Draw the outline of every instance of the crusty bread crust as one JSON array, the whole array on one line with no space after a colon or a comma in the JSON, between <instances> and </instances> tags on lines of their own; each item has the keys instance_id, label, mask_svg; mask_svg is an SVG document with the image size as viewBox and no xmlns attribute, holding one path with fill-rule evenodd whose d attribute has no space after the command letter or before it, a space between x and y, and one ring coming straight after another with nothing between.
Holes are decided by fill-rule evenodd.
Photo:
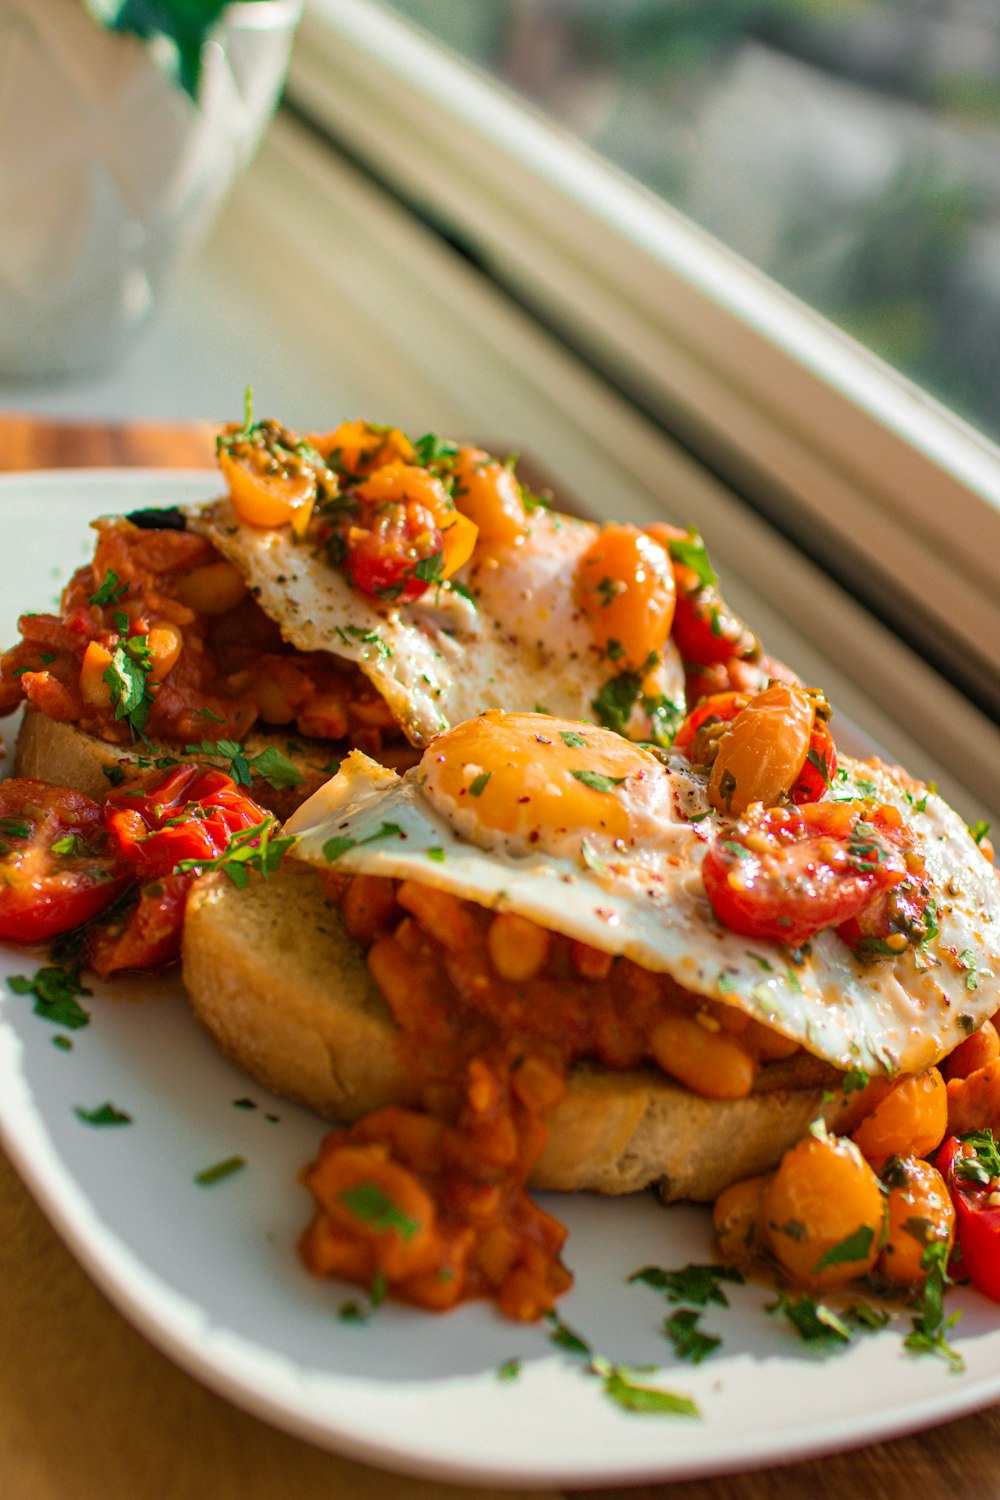
<instances>
[{"instance_id":1,"label":"crusty bread crust","mask_svg":"<svg viewBox=\"0 0 1000 1500\"><path fill-rule=\"evenodd\" d=\"M324 899L319 874L289 861L267 880L255 879L241 892L222 874L207 875L195 885L187 906L182 975L194 1012L226 1054L262 1083L334 1120L350 1123L381 1105L414 1103L418 1090L398 1059L391 1016L340 916ZM763 1087L743 1100L720 1102L700 1098L652 1070L618 1073L595 1066L574 1067L567 1097L548 1118L549 1142L531 1182L537 1188L622 1195L656 1183L665 1199L713 1200L729 1183L773 1167L821 1112L833 1123L840 1098L824 1091L825 1065L805 1068L808 1084L796 1083L796 1069L779 1063L762 1070Z\"/></svg>"},{"instance_id":2,"label":"crusty bread crust","mask_svg":"<svg viewBox=\"0 0 1000 1500\"><path fill-rule=\"evenodd\" d=\"M30 706L25 707L15 749L13 775L38 778L74 788L101 802L111 788L113 769L139 757L148 760L160 755L184 759L182 747L161 743L152 745L111 743L84 732L72 724L57 722ZM302 775L302 782L292 787L276 789L255 776L250 789L255 799L283 820L334 773L330 761L334 747L326 742L290 739L287 733L254 731L246 737L243 748L249 759L270 745L280 750Z\"/></svg>"}]
</instances>

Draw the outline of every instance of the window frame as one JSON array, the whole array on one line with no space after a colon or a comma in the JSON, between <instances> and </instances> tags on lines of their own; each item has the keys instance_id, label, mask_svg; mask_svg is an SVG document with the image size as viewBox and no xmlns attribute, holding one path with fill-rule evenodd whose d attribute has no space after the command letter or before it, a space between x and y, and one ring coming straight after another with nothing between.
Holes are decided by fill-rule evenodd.
<instances>
[{"instance_id":1,"label":"window frame","mask_svg":"<svg viewBox=\"0 0 1000 1500\"><path fill-rule=\"evenodd\" d=\"M995 721L1000 715L1000 452L988 439L702 230L496 82L372 0L310 0L289 76L288 98L293 108L330 134L393 191L432 219L572 346L811 558L924 655Z\"/></svg>"}]
</instances>

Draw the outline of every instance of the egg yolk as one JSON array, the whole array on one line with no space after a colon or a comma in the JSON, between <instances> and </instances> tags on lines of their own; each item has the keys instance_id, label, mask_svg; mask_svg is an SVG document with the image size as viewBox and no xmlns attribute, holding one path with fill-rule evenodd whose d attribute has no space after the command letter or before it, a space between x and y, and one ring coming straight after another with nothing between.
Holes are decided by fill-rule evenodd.
<instances>
[{"instance_id":1,"label":"egg yolk","mask_svg":"<svg viewBox=\"0 0 1000 1500\"><path fill-rule=\"evenodd\" d=\"M553 852L563 835L588 833L604 845L633 840L654 828L657 820L669 814L668 776L655 757L606 729L540 714L506 714L492 710L443 734L426 750L419 766L428 800L466 837L484 846L500 839Z\"/></svg>"}]
</instances>

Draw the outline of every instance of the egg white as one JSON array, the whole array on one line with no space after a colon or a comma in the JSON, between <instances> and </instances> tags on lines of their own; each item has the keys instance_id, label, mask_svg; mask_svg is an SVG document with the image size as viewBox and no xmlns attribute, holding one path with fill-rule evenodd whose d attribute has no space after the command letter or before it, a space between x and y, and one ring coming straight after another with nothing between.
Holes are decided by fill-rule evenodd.
<instances>
[{"instance_id":1,"label":"egg white","mask_svg":"<svg viewBox=\"0 0 1000 1500\"><path fill-rule=\"evenodd\" d=\"M577 564L600 529L593 523L541 510L533 514L523 538L501 549L479 549L454 578L469 596L446 587L430 588L415 602L389 604L372 600L308 547L295 541L288 528L261 529L241 523L225 498L205 507L191 507L186 513L190 527L208 538L243 574L265 613L278 624L284 639L303 651L324 650L358 665L383 697L410 743L421 747L445 729L489 709L541 709L561 717L596 722L593 701L614 670L595 645L589 623L571 598ZM663 694L683 712L685 673L676 646L668 640L660 669ZM638 738L649 734L649 725L639 709L628 729Z\"/></svg>"},{"instance_id":2,"label":"egg white","mask_svg":"<svg viewBox=\"0 0 1000 1500\"><path fill-rule=\"evenodd\" d=\"M425 796L420 766L400 777L353 751L335 777L298 809L284 830L296 837L293 855L322 869L414 879L496 910L514 911L552 930L672 976L688 990L738 1008L845 1071L860 1069L879 1074L917 1071L938 1061L1000 1007L1000 882L957 814L935 794L915 795L912 782L894 768L844 759L832 794L838 798L873 797L898 807L923 855L941 930L921 950L862 964L832 930L817 934L804 954L735 934L718 921L705 893L700 870L706 847L723 822L705 801L703 777L678 756L665 769L671 810L653 842L646 840L620 859L595 849L585 830L578 830L573 850L516 852L495 844L489 851L459 833Z\"/></svg>"}]
</instances>

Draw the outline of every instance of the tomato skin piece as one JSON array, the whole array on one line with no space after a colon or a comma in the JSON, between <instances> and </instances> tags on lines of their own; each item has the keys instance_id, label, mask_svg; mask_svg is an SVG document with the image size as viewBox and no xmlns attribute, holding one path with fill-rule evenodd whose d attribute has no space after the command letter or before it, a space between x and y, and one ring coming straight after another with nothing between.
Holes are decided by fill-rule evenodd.
<instances>
[{"instance_id":1,"label":"tomato skin piece","mask_svg":"<svg viewBox=\"0 0 1000 1500\"><path fill-rule=\"evenodd\" d=\"M733 691L723 691L706 697L689 712L674 737L672 748L687 757L692 764L709 765L714 758L720 732L750 702L750 696L745 693Z\"/></svg>"},{"instance_id":2,"label":"tomato skin piece","mask_svg":"<svg viewBox=\"0 0 1000 1500\"><path fill-rule=\"evenodd\" d=\"M702 867L705 889L717 917L728 928L749 937L796 947L823 929L841 926L908 877L894 808L822 801L795 808L778 807L747 814L719 833L707 849Z\"/></svg>"},{"instance_id":3,"label":"tomato skin piece","mask_svg":"<svg viewBox=\"0 0 1000 1500\"><path fill-rule=\"evenodd\" d=\"M838 764L837 751L827 722L817 717L814 722L805 763L789 794L791 801L797 805L818 801L825 795L832 783Z\"/></svg>"},{"instance_id":4,"label":"tomato skin piece","mask_svg":"<svg viewBox=\"0 0 1000 1500\"><path fill-rule=\"evenodd\" d=\"M0 871L0 939L26 944L44 942L89 920L104 910L127 885L130 875L108 849L100 806L78 792L30 778L12 778L0 784ZM65 840L71 841L66 851L53 853L53 846Z\"/></svg>"},{"instance_id":5,"label":"tomato skin piece","mask_svg":"<svg viewBox=\"0 0 1000 1500\"><path fill-rule=\"evenodd\" d=\"M962 1158L975 1155L975 1148L968 1142L953 1136L947 1139L937 1154L936 1164L948 1187L956 1212L956 1243L962 1254L954 1268L963 1278L967 1276L981 1293L1000 1303L1000 1207L994 1207L987 1202L991 1190L962 1179L957 1168Z\"/></svg>"},{"instance_id":6,"label":"tomato skin piece","mask_svg":"<svg viewBox=\"0 0 1000 1500\"><path fill-rule=\"evenodd\" d=\"M226 849L233 834L262 823L269 815L224 772L183 763L129 789L112 792L106 801L105 816L111 841L122 860L141 881L169 876L181 860L213 860Z\"/></svg>"},{"instance_id":7,"label":"tomato skin piece","mask_svg":"<svg viewBox=\"0 0 1000 1500\"><path fill-rule=\"evenodd\" d=\"M140 886L137 902L122 919L93 925L88 935L87 952L89 964L102 979L121 970L143 970L162 966L180 958L183 922L187 896L196 876L192 874L170 874Z\"/></svg>"}]
</instances>

